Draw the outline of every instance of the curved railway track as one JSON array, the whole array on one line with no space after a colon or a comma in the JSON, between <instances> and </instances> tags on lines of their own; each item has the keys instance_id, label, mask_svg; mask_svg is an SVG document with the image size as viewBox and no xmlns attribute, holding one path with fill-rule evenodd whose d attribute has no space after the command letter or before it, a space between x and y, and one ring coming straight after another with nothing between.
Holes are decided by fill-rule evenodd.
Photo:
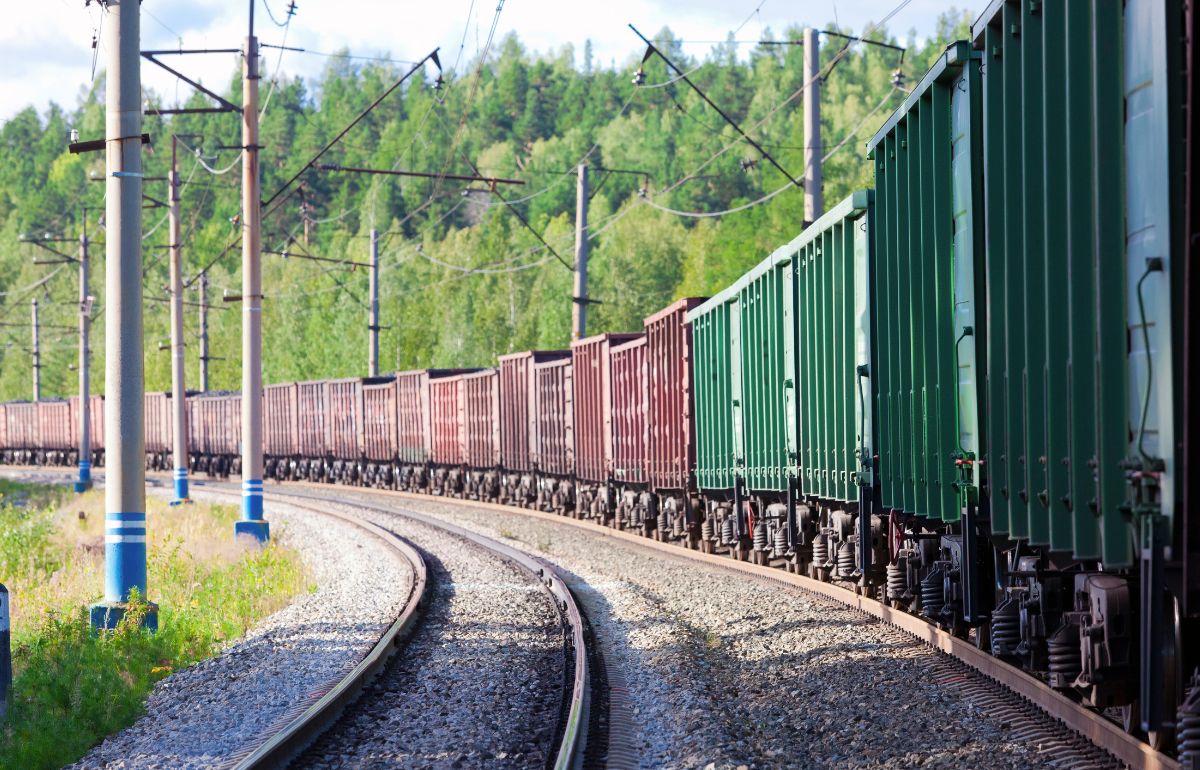
<instances>
[{"instance_id":1,"label":"curved railway track","mask_svg":"<svg viewBox=\"0 0 1200 770\"><path fill-rule=\"evenodd\" d=\"M540 520L577 527L598 535L678 557L689 559L731 572L777 582L842 604L884 622L984 675L1005 690L1015 694L1089 743L1101 749L1126 766L1151 770L1180 770L1180 763L1130 734L1103 714L1084 707L1019 669L980 650L970 641L957 637L919 617L837 586L777 568L734 559L722 553L705 553L603 526L594 522L501 504L453 498L441 498L401 491L354 487L333 487L305 482L290 482L289 486L353 491L357 496L390 497L465 506L520 514ZM1043 737L1050 762L1057 750L1068 754L1077 744L1072 735L1049 741ZM980 689L976 694L980 700L995 700L996 694ZM949 676L945 682L948 686L970 687ZM1024 722L1020 715L1014 711L1014 722Z\"/></svg>"}]
</instances>

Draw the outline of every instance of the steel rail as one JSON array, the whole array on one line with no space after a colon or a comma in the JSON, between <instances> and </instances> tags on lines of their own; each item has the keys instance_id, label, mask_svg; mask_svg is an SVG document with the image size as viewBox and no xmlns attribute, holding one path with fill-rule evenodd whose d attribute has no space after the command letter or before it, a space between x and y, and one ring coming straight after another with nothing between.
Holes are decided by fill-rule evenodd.
<instances>
[{"instance_id":1,"label":"steel rail","mask_svg":"<svg viewBox=\"0 0 1200 770\"><path fill-rule=\"evenodd\" d=\"M535 519L573 526L613 539L684 559L689 559L732 571L779 582L844 604L892 625L972 668L1014 693L1026 699L1069 728L1130 767L1151 770L1181 770L1179 761L1155 750L1102 715L1079 704L1023 671L979 649L969 641L957 637L920 618L840 587L775 567L755 565L718 554L709 554L604 526L594 522L514 506L454 498L445 498L396 490L355 487L361 493L521 514ZM311 485L307 481L290 484Z\"/></svg>"},{"instance_id":2,"label":"steel rail","mask_svg":"<svg viewBox=\"0 0 1200 770\"><path fill-rule=\"evenodd\" d=\"M550 563L496 540L430 515L404 508L376 505L354 497L340 497L336 494L351 489L362 490L366 489L292 482L289 487L306 487L328 493L313 495L272 487L265 494L274 496L336 502L351 507L404 517L464 539L517 565L538 579L565 617L572 633L573 663L573 680L568 709L559 726L561 738L553 767L557 770L582 769L587 745L587 732L590 714L590 677L584 618L567 584ZM278 765L239 765L237 770L248 770ZM212 482L198 482L199 488L212 488ZM349 514L338 514L354 520Z\"/></svg>"}]
</instances>

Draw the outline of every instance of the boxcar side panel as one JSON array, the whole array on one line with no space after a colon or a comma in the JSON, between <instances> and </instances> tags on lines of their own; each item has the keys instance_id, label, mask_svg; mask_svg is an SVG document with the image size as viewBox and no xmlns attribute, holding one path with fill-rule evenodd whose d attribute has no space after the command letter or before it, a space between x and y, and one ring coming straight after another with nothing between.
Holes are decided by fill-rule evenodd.
<instances>
[{"instance_id":1,"label":"boxcar side panel","mask_svg":"<svg viewBox=\"0 0 1200 770\"><path fill-rule=\"evenodd\" d=\"M648 392L647 373L647 341L644 335L638 339L611 349L610 358L612 385L612 420L613 476L616 481L641 484L646 482Z\"/></svg>"}]
</instances>

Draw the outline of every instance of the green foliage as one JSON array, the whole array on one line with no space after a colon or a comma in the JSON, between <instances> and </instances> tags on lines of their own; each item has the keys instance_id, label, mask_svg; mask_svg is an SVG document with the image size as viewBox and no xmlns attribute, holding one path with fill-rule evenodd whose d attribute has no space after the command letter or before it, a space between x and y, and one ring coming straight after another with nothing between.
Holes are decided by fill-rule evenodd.
<instances>
[{"instance_id":1,"label":"green foliage","mask_svg":"<svg viewBox=\"0 0 1200 770\"><path fill-rule=\"evenodd\" d=\"M689 89L655 57L646 63L646 88L630 86L638 58L613 69L596 65L587 46L578 62L571 47L535 56L511 35L495 45L492 58L449 73L441 93L417 75L359 124L322 161L354 166L468 174L472 161L482 173L527 181L498 191L515 202L511 212L499 199L456 182L309 170L303 174L305 211L314 219L306 246L296 188L266 209L263 248L364 262L371 228L381 231L382 356L385 368L493 364L495 355L524 348L566 346L570 330L575 197L574 165L591 150L591 297L589 332L636 329L642 318L676 297L712 293L800 232L804 199L798 188L785 191L768 202L718 219L690 219L654 210L645 200L680 211L711 212L751 203L787 182ZM29 294L19 292L54 269L30 264L34 247L17 243L20 232L78 234L81 204L99 205L103 186L84 181L102 168L102 158L69 156L64 148L70 127L89 139L103 132L102 88L99 81L75 110L24 111L0 126L0 293L0 321L24 321L30 295L44 298L43 321L72 325L76 290L71 269ZM264 363L266 380L351 376L366 370L366 275L332 263L264 254ZM655 35L660 47L793 175L800 175L806 141L800 111L803 67L801 46L761 45L739 58L733 44L717 45L702 62L683 55L670 29ZM262 125L262 197L267 201L331 138L401 74L387 65L334 58L315 82L283 79L273 89ZM900 57L887 49L857 44L842 55L840 38L824 37L820 59L838 63L823 82L821 105L827 205L872 182L863 144L904 97L891 83ZM186 276L212 261L212 295L240 291L238 168L212 177L181 147ZM166 174L172 132L204 134L186 142L203 147L213 167L228 166L235 156L215 147L239 144L239 123L230 114L146 118L155 146L145 156L149 176ZM240 312L217 301L210 323L213 386L234 389L240 382ZM870 37L909 46L902 69L910 86L948 42L968 34L964 13L946 13L936 35L920 44L876 30ZM29 395L28 338L18 327L2 328L0 351L0 399ZM44 333L43 391L62 396L75 391L73 335L67 330ZM167 304L148 301L145 315L146 387L165 390L170 384L169 354L158 347L169 333ZM162 300L166 274L164 209L144 210L146 293ZM196 309L188 307L188 381L197 382ZM93 388L103 388L103 345L94 344ZM96 256L104 250L96 210L89 215ZM91 286L103 306L102 260L97 259ZM767 39L799 40L802 30L795 26ZM226 96L237 102L240 88L232 72ZM161 183L149 182L147 193L165 199ZM520 212L538 235L525 228L512 211Z\"/></svg>"},{"instance_id":2,"label":"green foliage","mask_svg":"<svg viewBox=\"0 0 1200 770\"><path fill-rule=\"evenodd\" d=\"M13 704L0 726L0 767L37 769L58 767L76 760L101 738L134 722L144 711L144 700L154 684L174 671L214 655L226 641L242 636L256 620L273 611L305 588L305 578L296 553L273 544L265 548L240 549L230 543L229 532L238 513L231 506L195 506L195 510L164 515L157 503L151 506L151 522L157 529L147 575L159 610L159 631L154 635L140 628L147 605L137 596L116 631L97 635L91 631L87 609L79 600L99 587L98 555L79 550L76 542L87 542L86 531L71 537L78 521L50 508L26 510L21 519L10 507L0 512L0 530L6 533L0 549L0 566L20 613L13 618ZM19 547L39 554L38 558L10 558L10 549ZM15 521L24 533L18 542L7 539L7 532ZM98 504L102 495L93 492L89 504ZM93 529L103 524L97 520L86 525Z\"/></svg>"}]
</instances>

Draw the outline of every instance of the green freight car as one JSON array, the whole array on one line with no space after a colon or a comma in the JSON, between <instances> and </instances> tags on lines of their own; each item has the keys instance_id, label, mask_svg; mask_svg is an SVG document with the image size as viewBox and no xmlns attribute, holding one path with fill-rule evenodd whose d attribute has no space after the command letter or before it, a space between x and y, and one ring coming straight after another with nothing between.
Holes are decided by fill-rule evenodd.
<instances>
[{"instance_id":1,"label":"green freight car","mask_svg":"<svg viewBox=\"0 0 1200 770\"><path fill-rule=\"evenodd\" d=\"M857 511L871 505L873 416L869 367L871 325L868 292L872 244L870 191L860 191L850 196L736 282L689 313L693 334L697 445L696 483L708 502L702 525L702 541L709 550L721 544L758 561L781 557L798 570L830 572L846 579L861 579L871 528L856 530Z\"/></svg>"}]
</instances>

